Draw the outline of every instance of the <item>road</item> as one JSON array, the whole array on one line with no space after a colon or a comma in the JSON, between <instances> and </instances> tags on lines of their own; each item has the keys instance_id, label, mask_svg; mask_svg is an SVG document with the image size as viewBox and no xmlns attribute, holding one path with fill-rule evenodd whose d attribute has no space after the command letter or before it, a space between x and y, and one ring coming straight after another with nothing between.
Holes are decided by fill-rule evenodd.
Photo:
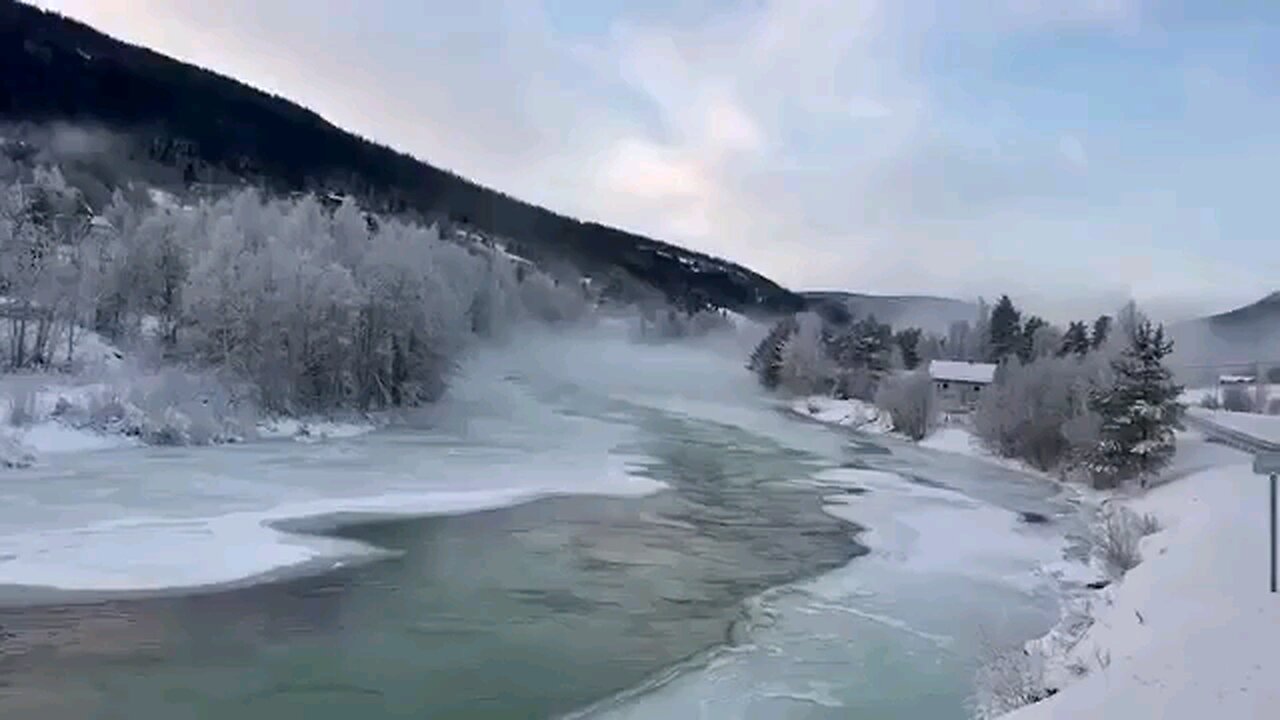
<instances>
[{"instance_id":1,"label":"road","mask_svg":"<svg viewBox=\"0 0 1280 720\"><path fill-rule=\"evenodd\" d=\"M1253 454L1264 452L1280 452L1280 445L1222 425L1194 411L1189 411L1183 416L1187 427L1199 431L1208 439Z\"/></svg>"}]
</instances>

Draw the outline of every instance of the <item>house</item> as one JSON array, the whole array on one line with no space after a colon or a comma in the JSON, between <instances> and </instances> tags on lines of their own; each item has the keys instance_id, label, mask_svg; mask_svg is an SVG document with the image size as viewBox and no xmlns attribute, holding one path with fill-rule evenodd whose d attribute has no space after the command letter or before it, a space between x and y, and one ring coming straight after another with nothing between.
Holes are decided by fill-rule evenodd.
<instances>
[{"instance_id":1,"label":"house","mask_svg":"<svg viewBox=\"0 0 1280 720\"><path fill-rule=\"evenodd\" d=\"M1238 385L1253 385L1256 381L1256 377L1251 375L1220 375L1217 383L1221 386Z\"/></svg>"},{"instance_id":2,"label":"house","mask_svg":"<svg viewBox=\"0 0 1280 720\"><path fill-rule=\"evenodd\" d=\"M932 382L935 401L940 411L944 413L965 413L974 409L985 387L993 382L997 366L993 364L958 361L947 361L935 360L930 362L928 370Z\"/></svg>"}]
</instances>

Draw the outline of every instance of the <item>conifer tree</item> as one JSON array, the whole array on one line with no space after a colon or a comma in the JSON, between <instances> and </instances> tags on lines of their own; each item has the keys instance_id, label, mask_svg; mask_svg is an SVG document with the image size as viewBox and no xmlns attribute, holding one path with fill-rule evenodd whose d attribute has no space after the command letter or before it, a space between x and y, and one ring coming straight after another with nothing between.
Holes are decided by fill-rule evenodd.
<instances>
[{"instance_id":1,"label":"conifer tree","mask_svg":"<svg viewBox=\"0 0 1280 720\"><path fill-rule=\"evenodd\" d=\"M992 309L990 317L990 339L987 359L992 362L998 362L1020 351L1022 342L1022 328L1021 315L1007 294L1003 295Z\"/></svg>"},{"instance_id":2,"label":"conifer tree","mask_svg":"<svg viewBox=\"0 0 1280 720\"><path fill-rule=\"evenodd\" d=\"M1025 363L1031 362L1036 356L1035 340L1038 332L1048 327L1048 322L1038 316L1029 316L1019 334L1019 342L1017 346L1017 353L1020 359Z\"/></svg>"},{"instance_id":3,"label":"conifer tree","mask_svg":"<svg viewBox=\"0 0 1280 720\"><path fill-rule=\"evenodd\" d=\"M798 322L794 316L789 316L776 323L753 351L747 366L757 377L761 384L768 389L775 389L780 384L784 349L789 339L798 329Z\"/></svg>"},{"instance_id":4,"label":"conifer tree","mask_svg":"<svg viewBox=\"0 0 1280 720\"><path fill-rule=\"evenodd\" d=\"M921 363L920 347L923 334L921 328L909 328L900 331L894 335L894 340L900 350L904 369L911 371L916 369Z\"/></svg>"},{"instance_id":5,"label":"conifer tree","mask_svg":"<svg viewBox=\"0 0 1280 720\"><path fill-rule=\"evenodd\" d=\"M1105 344L1109 337L1112 323L1112 317L1105 315L1101 315L1095 321L1093 325L1091 340L1091 347L1095 350L1100 348Z\"/></svg>"},{"instance_id":6,"label":"conifer tree","mask_svg":"<svg viewBox=\"0 0 1280 720\"><path fill-rule=\"evenodd\" d=\"M1072 321L1063 337L1058 356L1063 357L1073 354L1083 358L1091 348L1091 341L1088 328L1083 321Z\"/></svg>"},{"instance_id":7,"label":"conifer tree","mask_svg":"<svg viewBox=\"0 0 1280 720\"><path fill-rule=\"evenodd\" d=\"M1172 380L1172 374L1162 361L1172 350L1172 341L1166 339L1163 326L1155 326L1143 319L1135 328L1129 340L1129 345L1112 364L1114 378L1110 385L1096 390L1090 398L1090 407L1102 417L1100 440L1090 459L1090 469L1099 484L1110 486L1137 477L1144 487L1151 477L1170 462L1176 450L1174 431L1180 429L1183 407L1177 400L1183 389Z\"/></svg>"}]
</instances>

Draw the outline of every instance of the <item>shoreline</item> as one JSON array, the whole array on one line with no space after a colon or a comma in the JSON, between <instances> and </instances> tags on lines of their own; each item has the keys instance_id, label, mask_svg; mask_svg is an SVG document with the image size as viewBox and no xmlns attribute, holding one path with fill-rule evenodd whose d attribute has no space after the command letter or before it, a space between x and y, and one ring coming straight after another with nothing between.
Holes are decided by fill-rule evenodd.
<instances>
[{"instance_id":1,"label":"shoreline","mask_svg":"<svg viewBox=\"0 0 1280 720\"><path fill-rule=\"evenodd\" d=\"M716 641L674 662L655 667L648 676L619 692L595 697L564 717L584 717L597 710L630 703L738 652L738 647L749 643L756 627L771 622L770 598L833 571L819 564L807 570L797 566L794 576L739 599ZM389 525L412 525L439 520L447 523L464 516L514 513L551 522L565 514L564 507L579 508L568 515L591 516L601 528L607 528L613 514L603 507L634 508L632 502L665 504L660 496L674 491L666 487L658 492L635 498L580 493L547 495L518 504L446 516L411 516L361 513L314 516L285 523L292 532L338 534L342 539L375 543L367 547L380 547L380 541L350 530L362 527L374 527L383 535ZM290 570L213 587L168 592L118 593L111 596L85 593L74 597L63 596L46 603L11 605L0 603L0 609L11 617L59 610L64 606L121 603L148 613L150 608L184 605L193 596L244 592L290 593L288 587L274 589L263 587L263 583L281 584L297 580L305 588L311 581L337 586L346 575L338 573L389 557L385 555L339 565L320 563L310 568L295 567ZM855 539L862 526L822 511L823 516L850 536L849 545L855 552L836 567L845 567L868 551ZM789 492L821 511L823 492L800 489ZM209 607L237 606L234 598L195 598ZM565 503L560 510L550 505L540 510L530 509L541 503ZM20 629L14 646L22 649L25 633ZM474 527L488 527L489 520L462 523ZM647 517L645 509L627 511L642 518ZM322 579L333 572L338 579L332 582ZM405 550L381 550L398 556ZM416 534L432 536L433 532L414 530Z\"/></svg>"},{"instance_id":2,"label":"shoreline","mask_svg":"<svg viewBox=\"0 0 1280 720\"><path fill-rule=\"evenodd\" d=\"M944 453L970 461L982 462L1050 483L1088 524L1104 504L1115 500L1127 506L1134 498L1128 495L1099 491L1063 480L1059 476L1030 467L1020 461L998 457L980 448L968 429L945 425L938 427L922 441L915 441L885 428L884 423L873 418L868 423L853 425L836 420L825 420L814 412L806 412L806 405L812 407L810 398L798 398L780 404L780 411L819 425L844 430L851 435L898 443L933 452ZM1040 574L1052 588L1058 604L1059 617L1045 633L1029 639L1016 649L995 648L999 652L1041 653L1050 648L1044 659L1062 674L1066 672L1067 652L1053 645L1065 643L1069 651L1096 622L1092 600L1105 595L1116 582L1110 581L1105 589L1093 590L1088 587L1107 578L1091 556L1084 560L1067 557L1072 541L1070 537L1064 540L1063 555L1059 560L1042 567ZM955 435L932 444L927 441L940 432ZM1082 630L1079 626L1083 615L1088 623ZM865 405L859 401L836 401ZM862 429L869 424L870 430Z\"/></svg>"},{"instance_id":3,"label":"shoreline","mask_svg":"<svg viewBox=\"0 0 1280 720\"><path fill-rule=\"evenodd\" d=\"M1053 634L1027 646L1045 659L1043 683L1058 690L1053 696L1005 714L1011 720L1091 716L1192 718L1217 710L1227 717L1261 717L1262 708L1274 708L1280 693L1268 679L1280 665L1273 649L1280 636L1280 608L1265 588L1265 510L1254 497L1257 484L1247 464L1239 463L1196 472L1174 483L1157 486L1144 495L1122 501L1123 505L1138 513L1151 513L1161 522L1161 530L1140 540L1141 562L1106 588L1096 591L1082 609L1078 628L1058 626Z\"/></svg>"},{"instance_id":4,"label":"shoreline","mask_svg":"<svg viewBox=\"0 0 1280 720\"><path fill-rule=\"evenodd\" d=\"M398 552L353 540L344 536L343 531L355 528L504 511L543 501L568 498L592 498L623 499L642 498L669 491L668 485L643 478L647 482L655 483L639 493L594 493L547 491L520 493L518 497L506 497L496 503L478 504L460 508L408 511L346 509L273 517L270 511L252 519L258 528L283 535L287 544L305 544L308 540L343 547L347 552L322 552L309 557L231 579L208 582L114 589L108 588L68 588L38 584L0 583L0 608L6 609L217 594L267 584L323 575L333 571L398 557ZM8 558L0 557L0 569Z\"/></svg>"}]
</instances>

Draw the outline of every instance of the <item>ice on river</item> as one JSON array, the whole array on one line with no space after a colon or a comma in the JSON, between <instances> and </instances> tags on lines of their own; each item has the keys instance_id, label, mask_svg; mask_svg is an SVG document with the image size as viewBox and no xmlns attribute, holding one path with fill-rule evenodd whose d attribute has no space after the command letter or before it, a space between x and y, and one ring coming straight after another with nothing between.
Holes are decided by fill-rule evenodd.
<instances>
[{"instance_id":1,"label":"ice on river","mask_svg":"<svg viewBox=\"0 0 1280 720\"><path fill-rule=\"evenodd\" d=\"M338 515L413 516L463 513L508 506L555 494L639 495L658 491L664 485L631 472L634 459L623 450L635 427L571 410L574 401L537 392L509 365L477 362L472 373L459 379L448 398L420 428L403 428L309 444L278 440L212 448L138 448L51 457L37 467L7 473L0 485L0 585L87 591L142 591L226 584L305 563L335 562L375 551L352 542L285 531L281 522Z\"/></svg>"},{"instance_id":2,"label":"ice on river","mask_svg":"<svg viewBox=\"0 0 1280 720\"><path fill-rule=\"evenodd\" d=\"M862 537L872 553L821 577L764 593L753 602L732 646L625 697L614 698L584 712L583 716L617 718L690 717L728 718L967 717L962 699L969 697L975 657L985 642L998 644L1040 633L1056 619L1056 601L1043 568L1062 561L1063 528L1025 523L1016 511L973 499L952 489L881 470L840 468L827 471L806 482L830 489L825 508L832 514L868 528Z\"/></svg>"}]
</instances>

